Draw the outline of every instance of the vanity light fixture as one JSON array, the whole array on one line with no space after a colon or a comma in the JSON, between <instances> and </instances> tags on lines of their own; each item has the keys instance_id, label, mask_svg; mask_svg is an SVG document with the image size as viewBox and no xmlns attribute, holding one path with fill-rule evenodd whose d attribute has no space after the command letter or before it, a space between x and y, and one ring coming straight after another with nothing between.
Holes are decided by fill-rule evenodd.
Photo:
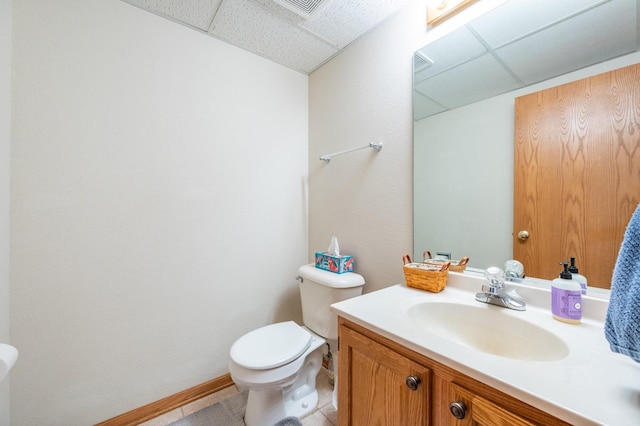
<instances>
[{"instance_id":1,"label":"vanity light fixture","mask_svg":"<svg viewBox=\"0 0 640 426\"><path fill-rule=\"evenodd\" d=\"M479 0L427 0L427 25L433 26L438 24L453 16L472 4Z\"/></svg>"}]
</instances>

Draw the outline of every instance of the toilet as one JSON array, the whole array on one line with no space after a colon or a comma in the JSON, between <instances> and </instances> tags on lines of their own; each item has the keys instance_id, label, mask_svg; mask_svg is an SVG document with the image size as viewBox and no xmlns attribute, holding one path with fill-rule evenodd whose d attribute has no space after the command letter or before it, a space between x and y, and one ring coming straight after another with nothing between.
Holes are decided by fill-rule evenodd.
<instances>
[{"instance_id":1,"label":"toilet","mask_svg":"<svg viewBox=\"0 0 640 426\"><path fill-rule=\"evenodd\" d=\"M283 419L292 416L300 418L316 409L318 402L318 393L316 389L316 377L322 365L322 356L325 343L337 340L337 316L330 309L331 304L360 295L364 284L364 277L354 273L338 274L316 268L311 264L299 268L299 282L304 327L290 321L268 325L249 332L235 341L230 350L229 371L234 382L238 387L249 390L244 419L247 426L271 426ZM337 367L334 374L337 384Z\"/></svg>"}]
</instances>

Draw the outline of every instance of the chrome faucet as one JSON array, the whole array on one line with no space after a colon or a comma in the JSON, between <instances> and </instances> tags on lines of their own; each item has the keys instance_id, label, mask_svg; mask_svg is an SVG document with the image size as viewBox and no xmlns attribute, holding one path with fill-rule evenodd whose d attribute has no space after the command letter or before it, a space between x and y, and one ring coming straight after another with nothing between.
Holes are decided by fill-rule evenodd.
<instances>
[{"instance_id":1,"label":"chrome faucet","mask_svg":"<svg viewBox=\"0 0 640 426\"><path fill-rule=\"evenodd\" d=\"M508 292L505 284L506 276L505 272L497 267L493 266L485 269L485 276L488 282L482 285L482 291L476 294L475 299L480 302L491 304L520 311L524 311L526 307L524 300L513 291Z\"/></svg>"}]
</instances>

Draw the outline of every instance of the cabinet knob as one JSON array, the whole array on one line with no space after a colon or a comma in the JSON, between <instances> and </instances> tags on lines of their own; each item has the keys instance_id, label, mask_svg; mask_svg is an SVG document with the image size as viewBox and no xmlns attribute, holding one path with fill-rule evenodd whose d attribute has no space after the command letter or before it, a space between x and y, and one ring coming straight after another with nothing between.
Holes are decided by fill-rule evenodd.
<instances>
[{"instance_id":1,"label":"cabinet knob","mask_svg":"<svg viewBox=\"0 0 640 426\"><path fill-rule=\"evenodd\" d=\"M462 401L454 401L449 404L449 408L452 415L456 418L461 420L465 418L467 408L465 403Z\"/></svg>"},{"instance_id":2,"label":"cabinet knob","mask_svg":"<svg viewBox=\"0 0 640 426\"><path fill-rule=\"evenodd\" d=\"M408 388L413 391L417 390L421 381L419 377L417 376L408 376L405 381Z\"/></svg>"}]
</instances>

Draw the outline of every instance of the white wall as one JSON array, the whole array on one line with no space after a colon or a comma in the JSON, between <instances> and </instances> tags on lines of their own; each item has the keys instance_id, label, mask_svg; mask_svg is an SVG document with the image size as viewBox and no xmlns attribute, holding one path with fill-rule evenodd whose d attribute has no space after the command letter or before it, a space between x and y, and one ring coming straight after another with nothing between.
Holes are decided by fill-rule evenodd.
<instances>
[{"instance_id":1,"label":"white wall","mask_svg":"<svg viewBox=\"0 0 640 426\"><path fill-rule=\"evenodd\" d=\"M307 260L306 185L308 149L308 77L117 0L22 0L13 3L14 59L11 211L11 336L21 356L11 375L11 422L17 425L50 425L93 424L227 373L228 348L239 335L264 324L287 319L301 320L296 268Z\"/></svg>"},{"instance_id":2,"label":"white wall","mask_svg":"<svg viewBox=\"0 0 640 426\"><path fill-rule=\"evenodd\" d=\"M419 218L414 225L414 252L416 256L424 251L451 253L455 260L467 255L470 259L470 266L484 269L492 265L502 265L505 260L512 258L513 188L513 97L510 103L493 98L421 120L414 123L416 139L414 154L414 181L422 183L414 189L414 214Z\"/></svg>"},{"instance_id":3,"label":"white wall","mask_svg":"<svg viewBox=\"0 0 640 426\"><path fill-rule=\"evenodd\" d=\"M426 6L417 0L411 0L403 9L352 45L331 61L310 75L310 108L309 161L310 213L309 254L327 248L332 234L338 237L341 251L355 256L355 270L366 278L365 293L403 281L402 256L412 251L412 97L412 56L425 36ZM366 145L376 140L385 143L379 154L372 150L359 151L332 159L328 165L317 159L321 155Z\"/></svg>"},{"instance_id":4,"label":"white wall","mask_svg":"<svg viewBox=\"0 0 640 426\"><path fill-rule=\"evenodd\" d=\"M9 337L9 322L10 318L9 311L9 226L9 157L11 109L11 39L12 21L11 16L12 0L0 0L0 343L11 343ZM8 376L0 385L0 425L6 425L10 424L9 405L9 386L10 380Z\"/></svg>"}]
</instances>

